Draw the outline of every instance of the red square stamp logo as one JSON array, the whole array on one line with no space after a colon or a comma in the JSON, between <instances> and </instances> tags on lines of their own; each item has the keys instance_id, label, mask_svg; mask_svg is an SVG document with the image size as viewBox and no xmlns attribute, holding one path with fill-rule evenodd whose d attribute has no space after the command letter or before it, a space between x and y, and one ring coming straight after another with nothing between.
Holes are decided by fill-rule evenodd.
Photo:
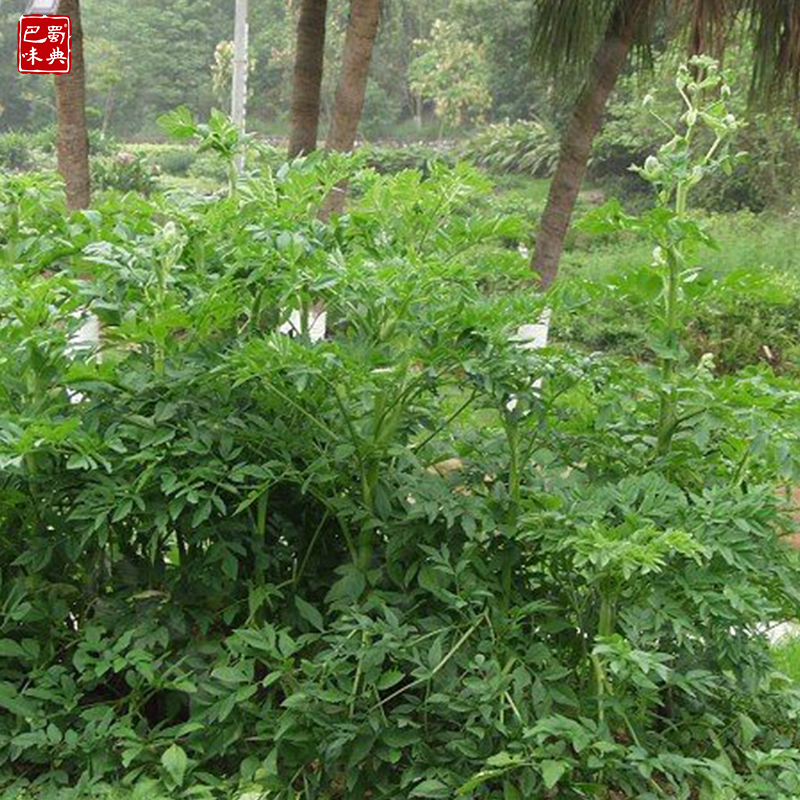
<instances>
[{"instance_id":1,"label":"red square stamp logo","mask_svg":"<svg viewBox=\"0 0 800 800\"><path fill-rule=\"evenodd\" d=\"M19 20L18 39L18 68L20 73L53 74L65 74L70 72L71 64L71 22L69 17L64 15L51 15L49 16L24 16Z\"/></svg>"}]
</instances>

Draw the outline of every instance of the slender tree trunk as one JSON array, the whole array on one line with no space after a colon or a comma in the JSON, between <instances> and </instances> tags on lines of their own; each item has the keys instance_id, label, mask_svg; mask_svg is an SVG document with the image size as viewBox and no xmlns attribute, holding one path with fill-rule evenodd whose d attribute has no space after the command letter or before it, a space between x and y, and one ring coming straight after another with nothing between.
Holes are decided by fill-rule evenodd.
<instances>
[{"instance_id":1,"label":"slender tree trunk","mask_svg":"<svg viewBox=\"0 0 800 800\"><path fill-rule=\"evenodd\" d=\"M55 76L55 92L58 130L57 143L57 154L58 168L65 182L67 206L70 210L89 207L90 201L89 145L85 111L86 101L83 41L79 0L61 0L58 13L70 16L72 33L71 50L71 69L69 73Z\"/></svg>"},{"instance_id":2,"label":"slender tree trunk","mask_svg":"<svg viewBox=\"0 0 800 800\"><path fill-rule=\"evenodd\" d=\"M115 88L110 88L107 93L104 105L103 122L101 132L104 139L106 137L110 123L111 116L113 111L115 99L114 94Z\"/></svg>"},{"instance_id":3,"label":"slender tree trunk","mask_svg":"<svg viewBox=\"0 0 800 800\"><path fill-rule=\"evenodd\" d=\"M558 165L550 187L547 204L541 219L530 267L539 275L540 289L546 290L555 279L565 236L567 232L591 152L594 139L600 128L608 99L625 64L633 44L637 27L650 0L620 0L591 64L589 74L575 105L570 122L562 140Z\"/></svg>"},{"instance_id":4,"label":"slender tree trunk","mask_svg":"<svg viewBox=\"0 0 800 800\"><path fill-rule=\"evenodd\" d=\"M289 158L308 153L316 149L320 111L321 86L323 77L326 28L326 19L328 0L302 0L297 30L296 50L291 117L291 130L289 146Z\"/></svg>"},{"instance_id":5,"label":"slender tree trunk","mask_svg":"<svg viewBox=\"0 0 800 800\"><path fill-rule=\"evenodd\" d=\"M330 127L325 148L330 151L350 152L354 145L363 106L374 43L378 30L381 6L381 0L351 0L350 13L345 39L341 72L335 95ZM320 212L321 218L325 219L332 213L340 213L343 208L347 187L340 186L335 188L327 198Z\"/></svg>"}]
</instances>

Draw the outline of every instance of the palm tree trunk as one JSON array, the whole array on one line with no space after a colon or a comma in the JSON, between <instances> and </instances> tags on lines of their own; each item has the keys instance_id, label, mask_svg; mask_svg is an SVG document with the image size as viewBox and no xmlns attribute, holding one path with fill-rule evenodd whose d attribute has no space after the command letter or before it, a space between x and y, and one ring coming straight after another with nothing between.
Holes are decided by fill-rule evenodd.
<instances>
[{"instance_id":1,"label":"palm tree trunk","mask_svg":"<svg viewBox=\"0 0 800 800\"><path fill-rule=\"evenodd\" d=\"M67 206L71 210L89 207L90 201L89 145L85 111L86 101L83 41L79 0L61 0L58 12L70 17L72 34L71 39L71 69L69 73L55 76L55 92L58 129L57 144L57 154L58 168L65 182Z\"/></svg>"},{"instance_id":2,"label":"palm tree trunk","mask_svg":"<svg viewBox=\"0 0 800 800\"><path fill-rule=\"evenodd\" d=\"M531 267L539 276L540 289L546 290L556 277L563 244L584 176L594 140L600 128L608 99L625 64L632 47L637 27L648 4L647 0L620 0L591 64L589 75L576 102L568 127L562 139L559 160L549 191L547 204L539 225Z\"/></svg>"},{"instance_id":3,"label":"palm tree trunk","mask_svg":"<svg viewBox=\"0 0 800 800\"><path fill-rule=\"evenodd\" d=\"M350 13L344 46L342 67L335 95L331 121L326 143L326 150L350 152L354 145L364 101L370 64L380 19L381 0L351 0ZM344 205L346 187L339 186L331 192L320 211L321 218L325 219L332 213L340 213Z\"/></svg>"},{"instance_id":4,"label":"palm tree trunk","mask_svg":"<svg viewBox=\"0 0 800 800\"><path fill-rule=\"evenodd\" d=\"M298 22L291 119L291 130L289 146L289 158L308 153L316 149L320 111L320 102L324 63L324 52L326 32L326 19L328 0L302 0Z\"/></svg>"}]
</instances>

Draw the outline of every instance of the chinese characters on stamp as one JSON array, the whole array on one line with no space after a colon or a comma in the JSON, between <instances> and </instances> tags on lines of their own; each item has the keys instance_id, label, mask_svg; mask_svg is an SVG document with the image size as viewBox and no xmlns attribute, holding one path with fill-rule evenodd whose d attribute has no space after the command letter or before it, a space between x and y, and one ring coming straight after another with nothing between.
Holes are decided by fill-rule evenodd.
<instances>
[{"instance_id":1,"label":"chinese characters on stamp","mask_svg":"<svg viewBox=\"0 0 800 800\"><path fill-rule=\"evenodd\" d=\"M56 74L68 74L71 67L71 24L68 16L51 15L49 16L24 16L20 19L18 37L18 68L21 73Z\"/></svg>"}]
</instances>

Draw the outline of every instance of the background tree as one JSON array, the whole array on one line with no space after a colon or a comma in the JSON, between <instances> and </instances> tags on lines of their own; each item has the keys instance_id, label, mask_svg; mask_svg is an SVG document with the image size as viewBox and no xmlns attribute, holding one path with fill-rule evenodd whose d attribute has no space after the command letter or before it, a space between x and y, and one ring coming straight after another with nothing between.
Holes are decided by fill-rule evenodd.
<instances>
[{"instance_id":1,"label":"background tree","mask_svg":"<svg viewBox=\"0 0 800 800\"><path fill-rule=\"evenodd\" d=\"M57 144L58 168L65 182L67 206L71 209L87 208L90 202L89 140L86 119L86 85L80 5L80 0L61 0L58 12L70 16L72 29L71 58L71 68L69 73L55 76L55 92L58 127Z\"/></svg>"},{"instance_id":2,"label":"background tree","mask_svg":"<svg viewBox=\"0 0 800 800\"><path fill-rule=\"evenodd\" d=\"M788 83L797 93L800 82L800 3L777 3L772 0L675 0L666 4L653 0L535 0L534 52L551 70L554 76L562 76L585 65L586 75L562 138L560 158L549 192L547 204L539 226L531 267L538 274L541 287L547 289L556 277L560 255L596 135L600 129L607 102L634 46L639 45L645 54L652 45L657 17L666 10L671 16L671 21L688 33L688 40L695 51L715 49L740 16L749 15L751 32L757 42L752 84L760 96L774 99ZM586 56L592 53L593 57L587 66Z\"/></svg>"},{"instance_id":3,"label":"background tree","mask_svg":"<svg viewBox=\"0 0 800 800\"><path fill-rule=\"evenodd\" d=\"M226 108L230 103L232 83L234 52L234 43L230 39L219 42L215 49L213 62L211 66L212 82L215 101L220 108Z\"/></svg>"},{"instance_id":4,"label":"background tree","mask_svg":"<svg viewBox=\"0 0 800 800\"><path fill-rule=\"evenodd\" d=\"M432 100L442 125L459 126L469 122L481 121L493 102L489 90L489 68L483 47L469 39L459 23L437 20L434 24L429 39L417 43L422 52L411 63L409 69L410 86L413 92L426 100Z\"/></svg>"},{"instance_id":5,"label":"background tree","mask_svg":"<svg viewBox=\"0 0 800 800\"><path fill-rule=\"evenodd\" d=\"M341 71L334 100L331 121L326 142L326 150L346 152L353 150L364 101L374 44L378 29L381 9L381 0L351 0L349 20L344 45ZM320 213L324 217L342 210L346 193L342 186L330 193Z\"/></svg>"},{"instance_id":6,"label":"background tree","mask_svg":"<svg viewBox=\"0 0 800 800\"><path fill-rule=\"evenodd\" d=\"M330 126L326 142L327 150L350 151L354 145L364 101L370 65L372 58L374 45L378 30L381 7L381 0L351 0L350 13L344 44L341 70L334 100Z\"/></svg>"},{"instance_id":7,"label":"background tree","mask_svg":"<svg viewBox=\"0 0 800 800\"><path fill-rule=\"evenodd\" d=\"M744 209L757 213L768 207L785 209L794 203L796 167L800 162L800 121L790 103L771 108L748 105L746 89L750 80L755 57L753 39L746 34L747 20L742 19L730 33L724 56L726 71L735 90L727 105L742 123L731 141L732 150L748 154L738 160L732 175L721 172L707 178L692 194L692 205L716 211L733 211ZM657 118L672 119L674 112L674 77L678 64L685 60L685 42L673 41L661 52L654 53L653 70L644 81L636 71L627 71L620 79L608 104L602 129L595 141L586 179L606 192L639 202L648 196L649 186L637 173L628 169L631 164L644 162L656 146L664 145L671 136ZM645 97L652 113L642 114Z\"/></svg>"},{"instance_id":8,"label":"background tree","mask_svg":"<svg viewBox=\"0 0 800 800\"><path fill-rule=\"evenodd\" d=\"M112 3L107 0L81 0L86 19L87 40L102 37L116 44L122 52L120 67L125 77L124 85L116 95L114 131L120 134L152 135L157 129L154 120L160 115L188 101L194 111L205 116L214 104L213 86L210 68L214 61L215 48L220 41L233 38L233 3L210 0L171 0L167 3L145 0L136 4Z\"/></svg>"},{"instance_id":9,"label":"background tree","mask_svg":"<svg viewBox=\"0 0 800 800\"><path fill-rule=\"evenodd\" d=\"M87 96L100 98L101 130L104 136L110 128L116 102L125 78L122 47L118 44L103 38L93 37L85 39L85 47L87 59L92 66L87 75Z\"/></svg>"},{"instance_id":10,"label":"background tree","mask_svg":"<svg viewBox=\"0 0 800 800\"><path fill-rule=\"evenodd\" d=\"M289 156L293 157L316 150L320 113L320 107L324 62L327 8L328 0L302 0L297 29L297 36L291 116L291 132L289 144Z\"/></svg>"},{"instance_id":11,"label":"background tree","mask_svg":"<svg viewBox=\"0 0 800 800\"><path fill-rule=\"evenodd\" d=\"M232 83L233 79L235 46L233 40L222 40L215 49L213 61L210 68L212 80L214 102L217 108L229 109L231 102ZM258 69L258 62L256 57L248 54L247 68L248 74L247 97L248 109L253 95L253 89L250 83L250 78Z\"/></svg>"}]
</instances>

